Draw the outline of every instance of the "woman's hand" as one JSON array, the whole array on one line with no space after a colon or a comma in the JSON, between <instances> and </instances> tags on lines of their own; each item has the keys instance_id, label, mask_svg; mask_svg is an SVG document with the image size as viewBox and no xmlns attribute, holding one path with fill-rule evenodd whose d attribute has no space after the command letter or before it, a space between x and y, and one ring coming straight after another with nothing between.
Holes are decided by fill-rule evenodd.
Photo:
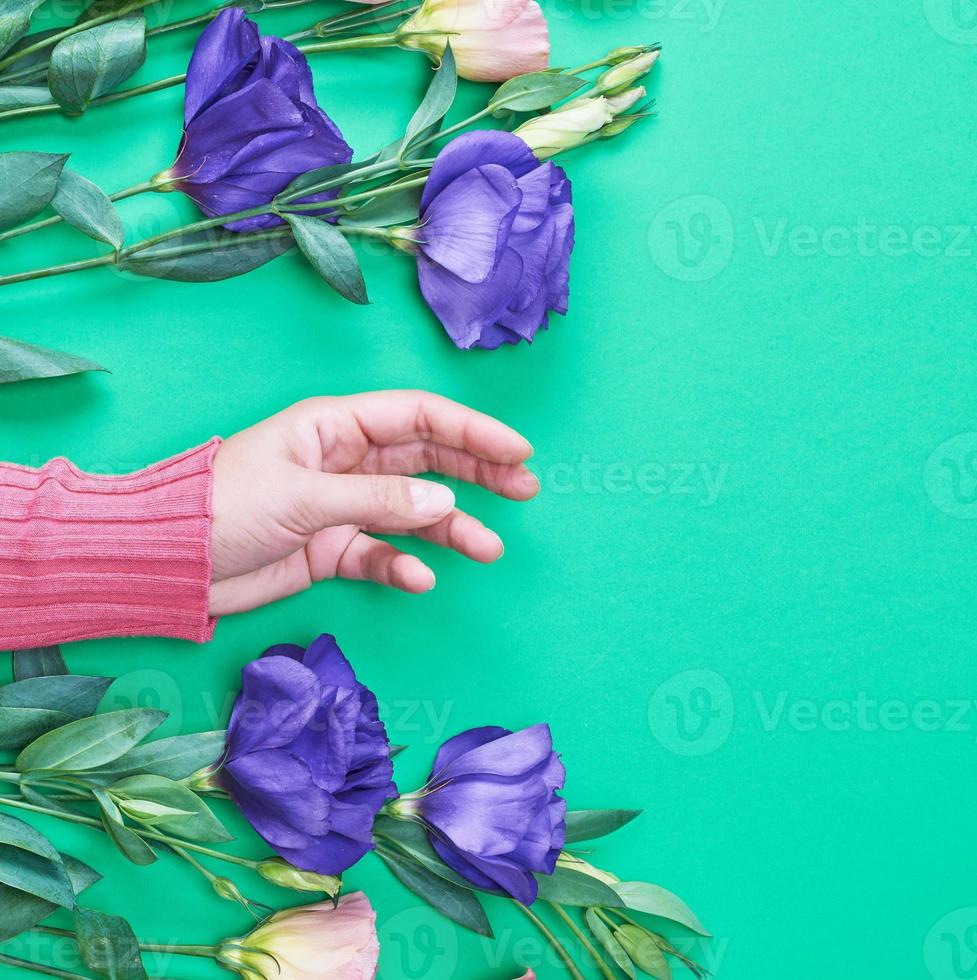
<instances>
[{"instance_id":1,"label":"woman's hand","mask_svg":"<svg viewBox=\"0 0 977 980\"><path fill-rule=\"evenodd\" d=\"M539 491L539 482L523 463L533 452L527 440L497 420L436 395L417 391L387 391L340 397L308 399L226 440L218 451L214 464L211 614L216 616L248 610L307 588L312 582L335 577L372 581L417 594L434 588L435 575L421 560L371 536L376 534L414 534L481 562L495 562L503 552L502 540L474 517L454 507L453 491L433 481L410 478L416 473L433 472L475 483L513 500L529 500Z\"/></svg>"}]
</instances>

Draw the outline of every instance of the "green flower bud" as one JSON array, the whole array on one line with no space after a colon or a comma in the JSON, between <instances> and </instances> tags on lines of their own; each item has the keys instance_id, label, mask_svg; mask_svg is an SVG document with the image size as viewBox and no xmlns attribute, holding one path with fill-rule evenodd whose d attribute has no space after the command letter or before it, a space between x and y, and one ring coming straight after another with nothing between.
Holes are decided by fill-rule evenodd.
<instances>
[{"instance_id":1,"label":"green flower bud","mask_svg":"<svg viewBox=\"0 0 977 980\"><path fill-rule=\"evenodd\" d=\"M210 881L217 895L224 899L237 902L247 908L249 907L249 902L243 895L236 884L230 879L226 877L215 877Z\"/></svg>"},{"instance_id":2,"label":"green flower bud","mask_svg":"<svg viewBox=\"0 0 977 980\"><path fill-rule=\"evenodd\" d=\"M342 881L340 877L323 875L299 869L279 857L262 860L257 867L258 873L265 879L279 886L299 891L323 892L332 897L339 893Z\"/></svg>"},{"instance_id":3,"label":"green flower bud","mask_svg":"<svg viewBox=\"0 0 977 980\"><path fill-rule=\"evenodd\" d=\"M653 976L666 976L670 974L670 969L664 954L660 948L646 932L636 925L625 923L615 928L613 934L634 964L642 971Z\"/></svg>"},{"instance_id":4,"label":"green flower bud","mask_svg":"<svg viewBox=\"0 0 977 980\"><path fill-rule=\"evenodd\" d=\"M659 50L645 52L613 66L599 76L596 83L596 88L599 93L606 95L615 95L631 87L633 83L648 73L658 59L660 54Z\"/></svg>"}]
</instances>

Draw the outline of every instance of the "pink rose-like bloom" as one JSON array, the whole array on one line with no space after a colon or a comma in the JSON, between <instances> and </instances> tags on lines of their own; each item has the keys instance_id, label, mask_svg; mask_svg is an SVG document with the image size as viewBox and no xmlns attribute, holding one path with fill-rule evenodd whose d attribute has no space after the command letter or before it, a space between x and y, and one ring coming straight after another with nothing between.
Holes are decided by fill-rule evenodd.
<instances>
[{"instance_id":1,"label":"pink rose-like bloom","mask_svg":"<svg viewBox=\"0 0 977 980\"><path fill-rule=\"evenodd\" d=\"M345 980L374 980L378 969L379 947L375 922L376 916L366 895L358 892L343 896L334 909L331 901L281 911L268 918L247 936L225 942L220 948L217 959L219 963L248 980L321 980L325 977L341 977Z\"/></svg>"},{"instance_id":2,"label":"pink rose-like bloom","mask_svg":"<svg viewBox=\"0 0 977 980\"><path fill-rule=\"evenodd\" d=\"M534 0L425 0L420 9L398 31L401 46L423 50L435 59L441 57L449 40L455 58L458 75L469 80L501 82L524 73L543 70L548 66L550 49L547 23L539 3ZM437 32L412 37L411 31Z\"/></svg>"}]
</instances>

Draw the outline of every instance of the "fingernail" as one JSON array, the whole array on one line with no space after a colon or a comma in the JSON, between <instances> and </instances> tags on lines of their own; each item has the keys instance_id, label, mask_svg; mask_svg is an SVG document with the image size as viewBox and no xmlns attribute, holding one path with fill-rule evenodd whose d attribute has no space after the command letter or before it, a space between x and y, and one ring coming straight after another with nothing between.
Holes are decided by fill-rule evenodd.
<instances>
[{"instance_id":1,"label":"fingernail","mask_svg":"<svg viewBox=\"0 0 977 980\"><path fill-rule=\"evenodd\" d=\"M538 477L530 471L527 471L524 480L526 491L535 496L541 490L541 483Z\"/></svg>"},{"instance_id":2,"label":"fingernail","mask_svg":"<svg viewBox=\"0 0 977 980\"><path fill-rule=\"evenodd\" d=\"M499 535L494 532L491 532L496 540L498 544L498 556L497 560L503 557L505 550L504 543Z\"/></svg>"},{"instance_id":3,"label":"fingernail","mask_svg":"<svg viewBox=\"0 0 977 980\"><path fill-rule=\"evenodd\" d=\"M455 501L455 494L448 488L433 481L415 480L410 483L409 490L412 504L415 514L420 517L435 517L445 514L453 508Z\"/></svg>"}]
</instances>

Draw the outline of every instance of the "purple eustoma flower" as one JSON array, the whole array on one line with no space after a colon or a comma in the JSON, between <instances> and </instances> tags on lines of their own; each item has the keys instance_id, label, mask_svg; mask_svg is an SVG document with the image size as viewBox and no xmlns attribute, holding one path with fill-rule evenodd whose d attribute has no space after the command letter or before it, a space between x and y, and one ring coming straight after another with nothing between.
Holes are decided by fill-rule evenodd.
<instances>
[{"instance_id":1,"label":"purple eustoma flower","mask_svg":"<svg viewBox=\"0 0 977 980\"><path fill-rule=\"evenodd\" d=\"M396 796L388 738L373 694L359 682L332 635L322 635L305 650L293 645L274 646L243 669L243 687L234 707L216 782L228 791L255 829L276 852L296 867L326 875L340 875L372 848L371 834L374 818L385 801Z\"/></svg>"},{"instance_id":2,"label":"purple eustoma flower","mask_svg":"<svg viewBox=\"0 0 977 980\"><path fill-rule=\"evenodd\" d=\"M209 216L229 214L268 203L298 175L327 165L349 163L353 152L334 123L316 103L310 69L304 55L293 45L275 36L260 36L257 26L237 7L224 10L200 35L189 65L186 82L184 134L175 163L156 179L161 186L179 188ZM228 229L239 231L268 227L281 223L280 217L262 215L227 224ZM336 189L310 198L315 201L336 197Z\"/></svg>"},{"instance_id":3,"label":"purple eustoma flower","mask_svg":"<svg viewBox=\"0 0 977 980\"><path fill-rule=\"evenodd\" d=\"M421 820L428 829L433 847L450 867L478 888L504 892L528 906L536 900L538 888L534 873L552 874L565 841L566 802L555 793L564 786L565 770L553 748L549 725L541 724L514 733L500 726L471 729L447 741L438 752L429 782L421 791L403 797L390 807L394 817Z\"/></svg>"},{"instance_id":4,"label":"purple eustoma flower","mask_svg":"<svg viewBox=\"0 0 977 980\"><path fill-rule=\"evenodd\" d=\"M507 132L477 131L455 138L439 153L421 197L420 227L414 231L421 291L457 347L493 349L504 343L531 341L538 330L548 325L548 311L566 313L568 300L569 262L574 242L574 230L571 185L563 169L549 162L541 163L521 138Z\"/></svg>"}]
</instances>

